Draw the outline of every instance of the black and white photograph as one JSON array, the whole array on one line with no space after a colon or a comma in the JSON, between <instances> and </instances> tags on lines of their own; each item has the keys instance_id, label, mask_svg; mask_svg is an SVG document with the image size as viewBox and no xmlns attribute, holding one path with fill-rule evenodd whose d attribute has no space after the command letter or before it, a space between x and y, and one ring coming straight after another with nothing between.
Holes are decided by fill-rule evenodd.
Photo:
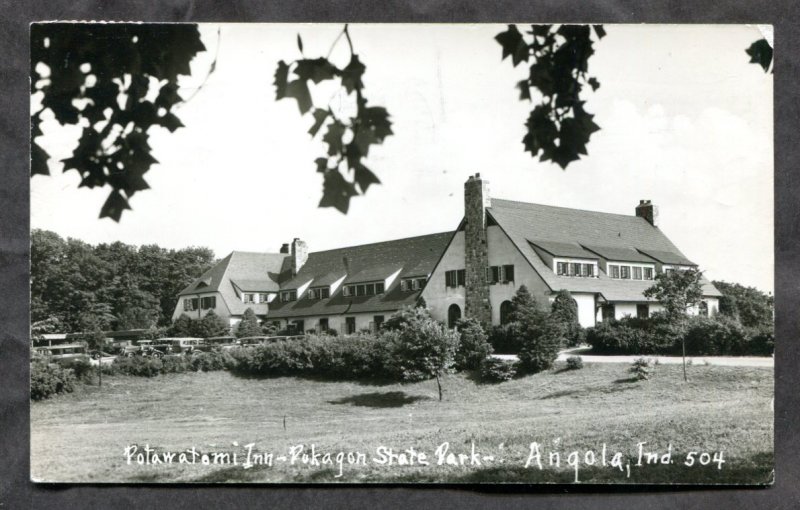
<instances>
[{"instance_id":1,"label":"black and white photograph","mask_svg":"<svg viewBox=\"0 0 800 510\"><path fill-rule=\"evenodd\" d=\"M558 484L771 486L774 482L774 299L773 26L756 24L156 23L53 21L30 25L30 480L37 483L210 484Z\"/></svg>"}]
</instances>

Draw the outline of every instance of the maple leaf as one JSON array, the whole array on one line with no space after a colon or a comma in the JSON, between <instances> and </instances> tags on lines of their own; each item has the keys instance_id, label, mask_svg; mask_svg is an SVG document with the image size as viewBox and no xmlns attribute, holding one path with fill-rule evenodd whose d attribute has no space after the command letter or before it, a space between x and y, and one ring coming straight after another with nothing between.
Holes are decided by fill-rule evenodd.
<instances>
[{"instance_id":1,"label":"maple leaf","mask_svg":"<svg viewBox=\"0 0 800 510\"><path fill-rule=\"evenodd\" d=\"M345 126L340 121L336 120L328 126L328 130L322 139L323 142L328 144L328 155L333 156L342 152L343 145L342 140L345 130Z\"/></svg>"},{"instance_id":2,"label":"maple leaf","mask_svg":"<svg viewBox=\"0 0 800 510\"><path fill-rule=\"evenodd\" d=\"M349 63L342 71L341 76L341 82L348 94L353 92L355 90L360 90L363 88L363 84L361 80L366 68L360 61L357 54L353 54Z\"/></svg>"},{"instance_id":3,"label":"maple leaf","mask_svg":"<svg viewBox=\"0 0 800 510\"><path fill-rule=\"evenodd\" d=\"M502 60L511 55L514 67L522 61L527 61L529 56L528 46L525 42L523 37L515 25L508 25L508 30L499 34L494 38L502 47Z\"/></svg>"},{"instance_id":4,"label":"maple leaf","mask_svg":"<svg viewBox=\"0 0 800 510\"><path fill-rule=\"evenodd\" d=\"M333 207L344 214L348 213L350 199L354 196L358 195L354 185L345 179L337 169L330 169L325 172L323 187L323 196L318 207Z\"/></svg>"}]
</instances>

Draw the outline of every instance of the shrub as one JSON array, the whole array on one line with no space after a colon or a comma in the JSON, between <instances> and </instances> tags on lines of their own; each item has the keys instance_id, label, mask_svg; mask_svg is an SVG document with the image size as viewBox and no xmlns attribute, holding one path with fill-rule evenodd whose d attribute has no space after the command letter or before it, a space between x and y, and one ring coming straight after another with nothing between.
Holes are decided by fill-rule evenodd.
<instances>
[{"instance_id":1,"label":"shrub","mask_svg":"<svg viewBox=\"0 0 800 510\"><path fill-rule=\"evenodd\" d=\"M161 368L161 373L183 373L192 370L192 364L190 358L182 355L178 356L171 355L169 356L164 356L161 360L162 367Z\"/></svg>"},{"instance_id":2,"label":"shrub","mask_svg":"<svg viewBox=\"0 0 800 510\"><path fill-rule=\"evenodd\" d=\"M70 369L63 368L56 364L49 364L42 361L32 362L30 368L31 372L30 385L30 398L33 400L42 400L50 397L56 394L71 392L74 390L75 378L74 372Z\"/></svg>"},{"instance_id":3,"label":"shrub","mask_svg":"<svg viewBox=\"0 0 800 510\"><path fill-rule=\"evenodd\" d=\"M551 318L562 323L566 329L566 346L575 346L584 342L586 337L584 328L581 327L578 317L578 308L577 303L567 290L560 290L555 297L551 307Z\"/></svg>"},{"instance_id":4,"label":"shrub","mask_svg":"<svg viewBox=\"0 0 800 510\"><path fill-rule=\"evenodd\" d=\"M522 326L523 345L519 353L519 373L537 373L552 367L560 350L565 343L567 330L560 321L549 318L542 324Z\"/></svg>"},{"instance_id":5,"label":"shrub","mask_svg":"<svg viewBox=\"0 0 800 510\"><path fill-rule=\"evenodd\" d=\"M584 365L582 357L578 356L569 356L566 361L566 366L567 370L575 370L582 369Z\"/></svg>"},{"instance_id":6,"label":"shrub","mask_svg":"<svg viewBox=\"0 0 800 510\"><path fill-rule=\"evenodd\" d=\"M484 359L480 367L480 376L483 381L492 382L501 382L511 380L516 374L517 369L515 363L496 358L487 357L489 358Z\"/></svg>"},{"instance_id":7,"label":"shrub","mask_svg":"<svg viewBox=\"0 0 800 510\"><path fill-rule=\"evenodd\" d=\"M408 318L407 322L398 330L381 335L391 346L392 355L389 361L389 368L395 374L402 374L402 379L409 382L437 378L454 365L455 352L459 343L459 333L450 330L443 324L431 318L427 310L417 308L414 316Z\"/></svg>"},{"instance_id":8,"label":"shrub","mask_svg":"<svg viewBox=\"0 0 800 510\"><path fill-rule=\"evenodd\" d=\"M520 331L519 324L514 322L503 325L495 325L489 330L488 341L495 353L508 354L518 354L522 346L522 338Z\"/></svg>"},{"instance_id":9,"label":"shrub","mask_svg":"<svg viewBox=\"0 0 800 510\"><path fill-rule=\"evenodd\" d=\"M303 339L282 341L249 348L236 349L229 354L228 365L232 370L245 374L265 376L283 376L290 375L313 376L342 379L387 377L386 364L392 358L391 347L384 338L370 335L355 335L340 337L310 335Z\"/></svg>"},{"instance_id":10,"label":"shrub","mask_svg":"<svg viewBox=\"0 0 800 510\"><path fill-rule=\"evenodd\" d=\"M593 351L602 354L674 354L680 351L680 340L686 329L682 322L669 320L665 314L654 314L650 319L628 317L618 320L606 320L587 330L586 339L588 343L592 345Z\"/></svg>"},{"instance_id":11,"label":"shrub","mask_svg":"<svg viewBox=\"0 0 800 510\"><path fill-rule=\"evenodd\" d=\"M258 320L252 308L248 307L244 312L241 320L237 325L234 333L237 338L241 338L254 336L258 336L262 334L262 327L259 325Z\"/></svg>"},{"instance_id":12,"label":"shrub","mask_svg":"<svg viewBox=\"0 0 800 510\"><path fill-rule=\"evenodd\" d=\"M194 321L186 313L182 313L172 324L168 331L169 336L174 337L189 337L193 336L194 326Z\"/></svg>"},{"instance_id":13,"label":"shrub","mask_svg":"<svg viewBox=\"0 0 800 510\"><path fill-rule=\"evenodd\" d=\"M87 382L91 381L95 373L95 369L87 359L79 359L74 361L64 368L68 368L72 370L76 380L78 381Z\"/></svg>"},{"instance_id":14,"label":"shrub","mask_svg":"<svg viewBox=\"0 0 800 510\"><path fill-rule=\"evenodd\" d=\"M205 316L201 319L193 322L193 336L204 338L207 338L221 336L226 336L230 334L230 327L227 321L216 314L213 309L207 312Z\"/></svg>"},{"instance_id":15,"label":"shrub","mask_svg":"<svg viewBox=\"0 0 800 510\"><path fill-rule=\"evenodd\" d=\"M163 364L159 359L137 356L132 357L119 357L110 365L104 366L103 371L113 374L122 374L136 376L153 377L158 375L162 372Z\"/></svg>"},{"instance_id":16,"label":"shrub","mask_svg":"<svg viewBox=\"0 0 800 510\"><path fill-rule=\"evenodd\" d=\"M479 322L473 318L466 318L458 321L457 328L460 334L460 340L455 355L455 368L458 370L471 370L478 369L486 358L491 355L493 351L492 347L487 340L487 336Z\"/></svg>"},{"instance_id":17,"label":"shrub","mask_svg":"<svg viewBox=\"0 0 800 510\"><path fill-rule=\"evenodd\" d=\"M629 368L629 372L632 373L634 378L638 380L645 380L649 379L650 375L650 361L642 357L637 359L633 362L631 367Z\"/></svg>"},{"instance_id":18,"label":"shrub","mask_svg":"<svg viewBox=\"0 0 800 510\"><path fill-rule=\"evenodd\" d=\"M765 328L755 328L748 330L748 340L745 348L747 353L753 355L768 356L773 354L775 345L774 334L774 330L770 327Z\"/></svg>"},{"instance_id":19,"label":"shrub","mask_svg":"<svg viewBox=\"0 0 800 510\"><path fill-rule=\"evenodd\" d=\"M686 355L719 355L740 354L747 351L746 345L747 339L745 330L739 323L730 318L722 316L717 318L693 317L688 321L687 330L685 335Z\"/></svg>"},{"instance_id":20,"label":"shrub","mask_svg":"<svg viewBox=\"0 0 800 510\"><path fill-rule=\"evenodd\" d=\"M231 355L226 351L212 351L208 352L200 352L194 354L186 361L193 371L215 371L227 369L233 365L234 361Z\"/></svg>"}]
</instances>

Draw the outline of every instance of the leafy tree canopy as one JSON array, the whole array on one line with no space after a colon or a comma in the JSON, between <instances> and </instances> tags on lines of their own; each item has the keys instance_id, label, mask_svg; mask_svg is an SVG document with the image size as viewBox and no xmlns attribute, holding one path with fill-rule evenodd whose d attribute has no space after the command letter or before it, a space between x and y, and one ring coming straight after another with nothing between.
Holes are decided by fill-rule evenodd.
<instances>
[{"instance_id":1,"label":"leafy tree canopy","mask_svg":"<svg viewBox=\"0 0 800 510\"><path fill-rule=\"evenodd\" d=\"M702 298L702 292L700 281L702 274L699 270L692 268L684 270L677 270L662 272L656 275L654 285L644 291L644 297L654 298L662 304L668 316L674 319L685 317L689 308L699 303Z\"/></svg>"},{"instance_id":2,"label":"leafy tree canopy","mask_svg":"<svg viewBox=\"0 0 800 510\"><path fill-rule=\"evenodd\" d=\"M44 111L50 111L61 125L79 125L82 133L72 156L63 161L64 171L75 170L81 175L80 187L109 187L111 191L99 215L119 221L124 210L130 209L128 198L150 186L143 177L157 160L151 155L148 130L155 125L173 132L183 124L171 110L182 99L178 93L178 77L190 74L190 62L197 53L205 50L197 26L189 24L40 23L31 25L31 95L41 98L41 108L32 114L31 174L48 175L48 153L35 141L42 133L40 125Z\"/></svg>"},{"instance_id":3,"label":"leafy tree canopy","mask_svg":"<svg viewBox=\"0 0 800 510\"><path fill-rule=\"evenodd\" d=\"M588 76L588 62L593 52L592 28L588 25L532 25L530 30L523 33L514 25L508 25L508 29L495 37L502 48L502 59L510 57L514 67L523 62L530 63L528 77L517 84L521 100L533 101L532 89L538 90L541 99L531 112L526 125L527 132L522 141L526 150L541 161L552 161L564 169L570 163L588 154L586 147L592 133L601 129L593 120L594 116L586 111L580 94L586 85L595 90L601 85L596 78ZM594 33L598 40L606 34L602 25L593 25Z\"/></svg>"},{"instance_id":4,"label":"leafy tree canopy","mask_svg":"<svg viewBox=\"0 0 800 510\"><path fill-rule=\"evenodd\" d=\"M52 232L34 229L31 234L31 320L35 322L49 319L58 321L64 332L89 331L98 319L102 329L135 329L169 324L176 305L178 293L214 263L213 252L207 248L189 248L170 250L153 245L137 247L118 242L93 246L77 239L64 239Z\"/></svg>"},{"instance_id":5,"label":"leafy tree canopy","mask_svg":"<svg viewBox=\"0 0 800 510\"><path fill-rule=\"evenodd\" d=\"M350 51L350 60L342 69L331 62L328 57L306 58L303 52L303 42L298 34L297 41L302 58L288 63L279 60L275 73L276 99L292 98L296 101L301 114L311 113L313 123L308 132L313 137L325 128L322 140L328 147L326 153L314 160L316 170L323 176L323 196L318 207L333 207L346 214L352 197L366 192L371 185L380 183L379 178L362 162L369 154L371 146L382 143L386 137L393 134L388 112L384 107L368 105L362 80L366 67L354 50L347 24L334 44L344 35ZM355 95L356 110L355 115L347 118L337 116L329 104L317 106L313 104L309 88L309 82L316 85L328 81L338 81L340 86L346 93ZM350 179L345 177L348 173L353 175Z\"/></svg>"},{"instance_id":6,"label":"leafy tree canopy","mask_svg":"<svg viewBox=\"0 0 800 510\"><path fill-rule=\"evenodd\" d=\"M722 293L719 303L719 310L720 314L734 318L746 327L773 327L774 297L753 287L747 287L739 284L720 281L713 281L714 286Z\"/></svg>"}]
</instances>

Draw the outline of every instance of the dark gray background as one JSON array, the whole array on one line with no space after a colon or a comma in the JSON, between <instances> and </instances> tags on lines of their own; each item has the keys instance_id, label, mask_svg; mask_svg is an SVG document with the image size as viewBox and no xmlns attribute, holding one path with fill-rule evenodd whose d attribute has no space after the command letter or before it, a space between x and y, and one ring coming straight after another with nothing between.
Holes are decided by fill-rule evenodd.
<instances>
[{"instance_id":1,"label":"dark gray background","mask_svg":"<svg viewBox=\"0 0 800 510\"><path fill-rule=\"evenodd\" d=\"M457 508L534 506L544 509L578 505L589 508L625 507L668 508L800 508L798 489L800 449L795 431L798 420L798 305L800 261L800 214L796 198L800 189L798 166L800 99L798 79L800 11L795 1L608 1L550 0L520 2L405 0L372 2L316 1L270 2L244 1L147 1L131 2L50 0L22 3L0 0L2 18L0 71L0 103L2 107L0 146L0 283L0 508L188 508L311 507L387 506ZM776 481L772 489L695 489L677 488L547 486L407 487L165 486L46 486L29 483L28 305L29 195L29 135L28 24L33 21L58 20L301 22L313 21L390 22L562 22L620 23L772 23L775 27L775 193L776 333L777 337L775 433Z\"/></svg>"}]
</instances>

